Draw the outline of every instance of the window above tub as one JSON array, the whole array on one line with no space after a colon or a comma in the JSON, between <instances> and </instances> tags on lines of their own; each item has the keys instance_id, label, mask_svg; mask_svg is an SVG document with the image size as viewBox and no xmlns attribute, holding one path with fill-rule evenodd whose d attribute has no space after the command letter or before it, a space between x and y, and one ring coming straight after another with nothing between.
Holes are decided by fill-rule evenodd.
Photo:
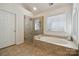
<instances>
[{"instance_id":1,"label":"window above tub","mask_svg":"<svg viewBox=\"0 0 79 59\"><path fill-rule=\"evenodd\" d=\"M64 14L60 14L62 15L51 16L47 17L46 24L46 30L51 32L52 31L53 31L56 32L54 31L59 32L64 32L65 30L65 25L66 21L65 18L66 20L66 15Z\"/></svg>"},{"instance_id":2,"label":"window above tub","mask_svg":"<svg viewBox=\"0 0 79 59\"><path fill-rule=\"evenodd\" d=\"M40 18L35 18L34 25L35 32L36 31L40 31Z\"/></svg>"}]
</instances>

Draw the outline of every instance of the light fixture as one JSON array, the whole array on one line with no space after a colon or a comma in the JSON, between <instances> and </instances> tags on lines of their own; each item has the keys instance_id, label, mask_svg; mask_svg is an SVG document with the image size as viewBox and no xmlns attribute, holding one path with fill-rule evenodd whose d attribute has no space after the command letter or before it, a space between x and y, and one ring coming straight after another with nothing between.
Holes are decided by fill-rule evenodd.
<instances>
[{"instance_id":1,"label":"light fixture","mask_svg":"<svg viewBox=\"0 0 79 59\"><path fill-rule=\"evenodd\" d=\"M35 7L33 7L33 10L36 11L38 9Z\"/></svg>"},{"instance_id":2,"label":"light fixture","mask_svg":"<svg viewBox=\"0 0 79 59\"><path fill-rule=\"evenodd\" d=\"M49 3L49 6L52 6L53 4L54 3Z\"/></svg>"}]
</instances>

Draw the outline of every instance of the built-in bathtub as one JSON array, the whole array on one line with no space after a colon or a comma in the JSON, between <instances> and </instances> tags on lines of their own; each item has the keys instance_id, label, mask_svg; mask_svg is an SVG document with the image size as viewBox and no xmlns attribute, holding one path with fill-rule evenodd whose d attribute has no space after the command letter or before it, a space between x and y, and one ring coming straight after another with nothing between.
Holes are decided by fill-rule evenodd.
<instances>
[{"instance_id":1,"label":"built-in bathtub","mask_svg":"<svg viewBox=\"0 0 79 59\"><path fill-rule=\"evenodd\" d=\"M70 48L77 49L78 49L74 42L66 40L65 38L54 37L50 36L40 35L36 35L38 36L34 36L34 40L37 40L45 42L52 44L58 45Z\"/></svg>"}]
</instances>

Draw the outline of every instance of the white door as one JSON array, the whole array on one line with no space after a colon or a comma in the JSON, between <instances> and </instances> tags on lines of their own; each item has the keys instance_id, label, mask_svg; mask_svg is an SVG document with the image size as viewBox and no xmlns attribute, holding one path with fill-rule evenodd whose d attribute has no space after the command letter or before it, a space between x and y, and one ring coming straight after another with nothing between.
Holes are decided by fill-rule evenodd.
<instances>
[{"instance_id":1,"label":"white door","mask_svg":"<svg viewBox=\"0 0 79 59\"><path fill-rule=\"evenodd\" d=\"M15 14L9 13L10 12L0 10L0 48L2 48L15 44Z\"/></svg>"}]
</instances>

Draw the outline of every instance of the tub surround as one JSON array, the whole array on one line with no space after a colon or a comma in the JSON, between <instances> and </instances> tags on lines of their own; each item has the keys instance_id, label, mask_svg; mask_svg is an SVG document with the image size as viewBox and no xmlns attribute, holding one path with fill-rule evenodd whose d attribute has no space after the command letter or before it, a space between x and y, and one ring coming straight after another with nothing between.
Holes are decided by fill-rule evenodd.
<instances>
[{"instance_id":1,"label":"tub surround","mask_svg":"<svg viewBox=\"0 0 79 59\"><path fill-rule=\"evenodd\" d=\"M62 46L54 44L51 44L43 41L35 40L34 41L34 46L42 49L43 50L44 50L48 53L52 55L52 53L58 53L56 54L62 56L67 55L77 55L77 53L75 49L73 49Z\"/></svg>"},{"instance_id":2,"label":"tub surround","mask_svg":"<svg viewBox=\"0 0 79 59\"><path fill-rule=\"evenodd\" d=\"M67 39L56 37L46 36L40 35L38 35L34 37L34 40L42 41L53 45L54 44L62 46L69 48L76 49L78 49L74 42L66 40Z\"/></svg>"}]
</instances>

